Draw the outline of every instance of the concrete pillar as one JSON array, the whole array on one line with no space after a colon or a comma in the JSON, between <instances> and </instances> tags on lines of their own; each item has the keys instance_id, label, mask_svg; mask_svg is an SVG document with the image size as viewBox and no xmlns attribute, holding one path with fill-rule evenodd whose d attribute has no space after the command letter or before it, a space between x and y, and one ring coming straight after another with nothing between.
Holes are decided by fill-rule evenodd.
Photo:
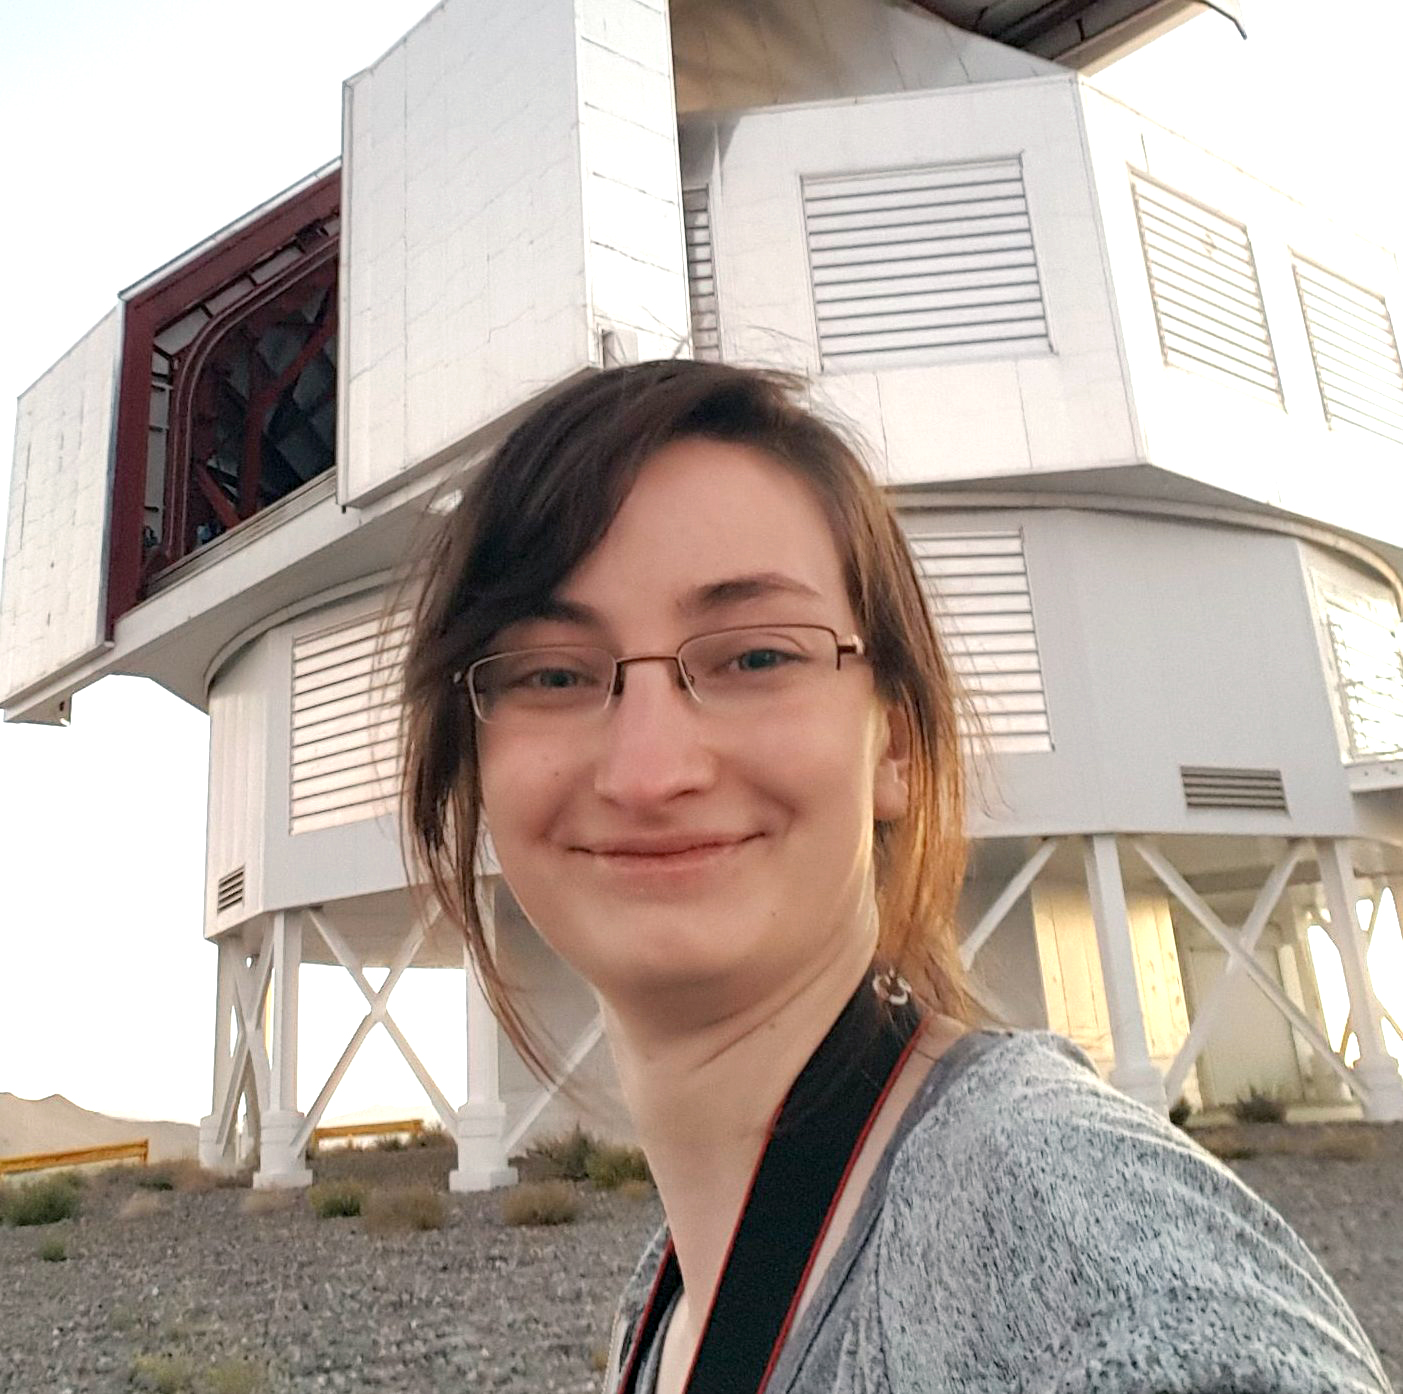
<instances>
[{"instance_id":1,"label":"concrete pillar","mask_svg":"<svg viewBox=\"0 0 1403 1394\"><path fill-rule=\"evenodd\" d=\"M1368 972L1366 934L1359 924L1356 906L1359 896L1349 845L1346 839L1323 839L1317 842L1317 856L1329 922L1327 929L1339 953L1350 1000L1351 1020L1361 1054L1353 1069L1362 1087L1365 1116L1373 1122L1403 1122L1403 1082L1397 1061L1388 1053L1382 1031L1382 1012Z\"/></svg>"},{"instance_id":2,"label":"concrete pillar","mask_svg":"<svg viewBox=\"0 0 1403 1394\"><path fill-rule=\"evenodd\" d=\"M458 1166L449 1175L449 1190L460 1192L483 1191L515 1183L516 1171L508 1165L504 1143L506 1112L499 1090L498 1027L465 949L467 1081L468 1099L457 1112L455 1133L458 1149ZM484 916L484 928L489 944L495 943L495 878L480 889L480 900Z\"/></svg>"},{"instance_id":3,"label":"concrete pillar","mask_svg":"<svg viewBox=\"0 0 1403 1394\"><path fill-rule=\"evenodd\" d=\"M231 1044L231 1020L234 1003L234 984L237 971L242 961L242 947L231 935L217 942L216 1010L211 1113L201 1119L199 1127L198 1160L208 1170L229 1171L237 1168L236 1127L231 1126L221 1145L219 1134L222 1115L227 1105L230 1092L239 1086L234 1078Z\"/></svg>"},{"instance_id":4,"label":"concrete pillar","mask_svg":"<svg viewBox=\"0 0 1403 1394\"><path fill-rule=\"evenodd\" d=\"M1110 1082L1121 1091L1164 1114L1168 1109L1162 1074L1151 1061L1135 967L1135 958L1116 837L1110 833L1083 838L1084 865L1097 939L1115 1056Z\"/></svg>"},{"instance_id":5,"label":"concrete pillar","mask_svg":"<svg viewBox=\"0 0 1403 1394\"><path fill-rule=\"evenodd\" d=\"M304 1118L296 1106L298 1031L298 991L302 950L302 916L300 911L279 911L275 912L272 939L273 965L271 979L273 1012L268 1107L260 1119L259 1167L252 1180L255 1189L287 1189L308 1186L313 1175L306 1165L304 1150L294 1146Z\"/></svg>"}]
</instances>

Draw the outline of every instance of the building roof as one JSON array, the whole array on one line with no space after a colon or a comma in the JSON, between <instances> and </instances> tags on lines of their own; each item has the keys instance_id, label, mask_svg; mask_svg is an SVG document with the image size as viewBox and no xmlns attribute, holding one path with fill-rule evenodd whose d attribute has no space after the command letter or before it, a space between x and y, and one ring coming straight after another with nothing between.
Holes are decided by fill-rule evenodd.
<instances>
[{"instance_id":1,"label":"building roof","mask_svg":"<svg viewBox=\"0 0 1403 1394\"><path fill-rule=\"evenodd\" d=\"M1207 8L1225 16L1246 37L1241 0L916 0L924 9L967 30L1048 59L1088 71L1099 69Z\"/></svg>"}]
</instances>

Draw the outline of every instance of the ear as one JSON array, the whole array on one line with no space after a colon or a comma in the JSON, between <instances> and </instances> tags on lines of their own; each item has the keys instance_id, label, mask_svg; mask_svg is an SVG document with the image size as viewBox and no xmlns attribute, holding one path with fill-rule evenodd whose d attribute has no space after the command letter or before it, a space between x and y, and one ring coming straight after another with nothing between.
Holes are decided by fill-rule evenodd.
<instances>
[{"instance_id":1,"label":"ear","mask_svg":"<svg viewBox=\"0 0 1403 1394\"><path fill-rule=\"evenodd\" d=\"M876 822L898 821L906 816L909 805L911 746L911 728L906 712L899 706L891 704L884 707L882 713L882 731L877 760L874 771L873 801L873 815Z\"/></svg>"}]
</instances>

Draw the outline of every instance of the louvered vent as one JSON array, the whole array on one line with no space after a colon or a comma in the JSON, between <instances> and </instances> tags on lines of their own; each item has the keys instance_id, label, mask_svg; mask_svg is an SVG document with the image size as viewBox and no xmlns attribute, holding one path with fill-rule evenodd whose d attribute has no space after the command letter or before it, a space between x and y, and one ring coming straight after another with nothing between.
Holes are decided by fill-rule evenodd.
<instances>
[{"instance_id":1,"label":"louvered vent","mask_svg":"<svg viewBox=\"0 0 1403 1394\"><path fill-rule=\"evenodd\" d=\"M1245 226L1137 175L1132 177L1132 188L1164 362L1228 381L1272 402L1281 403L1280 384L1252 249Z\"/></svg>"},{"instance_id":2,"label":"louvered vent","mask_svg":"<svg viewBox=\"0 0 1403 1394\"><path fill-rule=\"evenodd\" d=\"M683 190L683 207L693 350L694 359L720 360L719 312L714 263L709 187Z\"/></svg>"},{"instance_id":3,"label":"louvered vent","mask_svg":"<svg viewBox=\"0 0 1403 1394\"><path fill-rule=\"evenodd\" d=\"M216 888L216 913L223 913L242 903L244 898L245 882L245 867L240 867L219 878Z\"/></svg>"},{"instance_id":4,"label":"louvered vent","mask_svg":"<svg viewBox=\"0 0 1403 1394\"><path fill-rule=\"evenodd\" d=\"M1403 363L1389 310L1384 298L1311 263L1295 258L1294 271L1326 416L1332 426L1343 422L1403 444Z\"/></svg>"},{"instance_id":5,"label":"louvered vent","mask_svg":"<svg viewBox=\"0 0 1403 1394\"><path fill-rule=\"evenodd\" d=\"M965 684L994 752L1013 753L1051 750L1052 744L1021 533L916 535L909 542L936 619L955 668Z\"/></svg>"},{"instance_id":6,"label":"louvered vent","mask_svg":"<svg viewBox=\"0 0 1403 1394\"><path fill-rule=\"evenodd\" d=\"M404 617L390 627L377 615L299 638L293 645L291 744L291 831L299 833L373 817L394 807L398 774L397 733L400 670L407 633Z\"/></svg>"},{"instance_id":7,"label":"louvered vent","mask_svg":"<svg viewBox=\"0 0 1403 1394\"><path fill-rule=\"evenodd\" d=\"M1280 770L1201 766L1181 766L1180 773L1185 800L1188 808L1258 810L1284 813L1288 811L1282 775Z\"/></svg>"},{"instance_id":8,"label":"louvered vent","mask_svg":"<svg viewBox=\"0 0 1403 1394\"><path fill-rule=\"evenodd\" d=\"M1348 735L1350 757L1358 759L1403 752L1403 652L1400 648L1398 611L1392 603L1332 587L1322 595L1325 625L1333 662L1337 701Z\"/></svg>"},{"instance_id":9,"label":"louvered vent","mask_svg":"<svg viewBox=\"0 0 1403 1394\"><path fill-rule=\"evenodd\" d=\"M874 366L911 360L1000 356L1050 348L1021 164L1012 160L803 181L803 201L820 351L825 367Z\"/></svg>"}]
</instances>

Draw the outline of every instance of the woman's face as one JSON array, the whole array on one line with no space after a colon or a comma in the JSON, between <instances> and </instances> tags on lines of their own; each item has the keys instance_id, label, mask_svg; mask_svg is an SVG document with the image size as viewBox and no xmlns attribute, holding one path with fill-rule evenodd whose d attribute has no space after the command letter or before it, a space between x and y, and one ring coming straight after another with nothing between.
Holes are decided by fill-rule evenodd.
<instances>
[{"instance_id":1,"label":"woman's face","mask_svg":"<svg viewBox=\"0 0 1403 1394\"><path fill-rule=\"evenodd\" d=\"M479 739L483 808L504 875L526 914L550 945L614 1004L642 994L720 993L719 1001L774 991L852 950L855 935L875 943L870 880L874 818L897 818L905 811L905 745L893 732L865 661L846 658L794 699L748 708L744 717L700 704L677 684L674 664L649 662L628 666L622 693L603 712L526 729L510 723L481 725ZM596 644L618 656L671 653L690 636L737 625L824 624L845 639L856 632L835 540L816 496L799 476L755 448L698 439L673 442L649 460L604 538L557 592L558 615L518 623L495 638L493 651L556 644Z\"/></svg>"}]
</instances>

